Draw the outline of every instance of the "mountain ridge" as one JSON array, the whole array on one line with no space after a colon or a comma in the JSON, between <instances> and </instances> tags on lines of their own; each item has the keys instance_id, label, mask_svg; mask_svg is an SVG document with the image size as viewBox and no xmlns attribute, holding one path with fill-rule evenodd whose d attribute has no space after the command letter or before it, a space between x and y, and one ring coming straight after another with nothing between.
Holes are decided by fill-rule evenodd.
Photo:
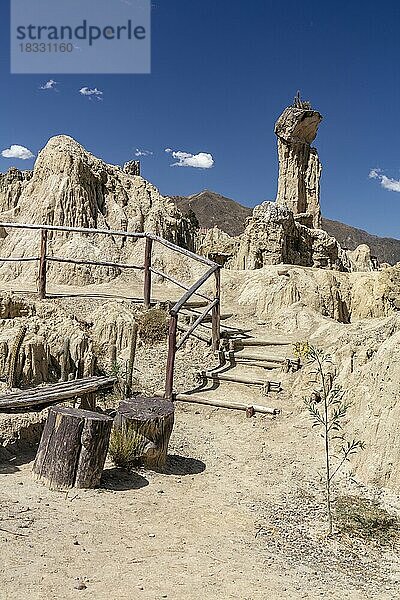
<instances>
[{"instance_id":1,"label":"mountain ridge","mask_svg":"<svg viewBox=\"0 0 400 600\"><path fill-rule=\"evenodd\" d=\"M213 191L207 189L198 193L187 196L171 196L170 198L184 214L193 211L197 218L200 227L211 228L217 225L220 229L233 236L240 235L244 231L246 219L252 215L253 209L242 205L236 201ZM393 238L377 236L366 231L340 222L322 217L322 228L330 235L336 238L342 247L353 250L360 244L367 244L371 249L372 255L377 257L379 261L394 264L400 261L400 240Z\"/></svg>"}]
</instances>

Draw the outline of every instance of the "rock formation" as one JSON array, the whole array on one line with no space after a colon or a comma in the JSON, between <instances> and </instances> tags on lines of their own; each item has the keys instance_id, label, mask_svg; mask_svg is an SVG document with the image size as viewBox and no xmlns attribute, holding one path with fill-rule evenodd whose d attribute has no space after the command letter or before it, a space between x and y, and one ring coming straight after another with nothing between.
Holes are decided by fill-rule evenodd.
<instances>
[{"instance_id":1,"label":"rock formation","mask_svg":"<svg viewBox=\"0 0 400 600\"><path fill-rule=\"evenodd\" d=\"M311 147L317 133L318 127L322 119L321 114L314 110L292 106L286 108L276 122L275 131L278 141L279 174L278 179L278 189L276 203L287 206L295 214L303 217L303 224L317 228L321 227L320 194L320 186L321 166L316 149Z\"/></svg>"},{"instance_id":2,"label":"rock formation","mask_svg":"<svg viewBox=\"0 0 400 600\"><path fill-rule=\"evenodd\" d=\"M336 239L321 229L320 190L321 166L316 149L311 146L322 118L318 111L312 110L308 102L303 102L298 95L293 105L285 109L277 121L275 127L278 143L279 172L277 197L275 202L265 202L255 207L242 235L232 238L226 234L222 235L208 234L198 250L227 267L241 269L259 269L267 265L287 264L345 271L374 271L378 266L371 257L368 246L361 246L353 252L344 251Z\"/></svg>"},{"instance_id":3,"label":"rock formation","mask_svg":"<svg viewBox=\"0 0 400 600\"><path fill-rule=\"evenodd\" d=\"M86 151L78 142L67 136L57 136L50 139L46 146L39 154L32 173L24 173L14 169L0 177L0 220L66 226L126 230L137 232L151 231L179 245L194 248L194 227L190 220L184 217L170 200L162 196L154 186L138 175L137 160L126 164L124 171L120 167L107 164ZM117 261L128 259L134 253L135 241L112 238L108 236L75 236L58 234L51 236L51 249L54 254L68 258L107 259ZM53 281L68 283L90 283L110 279L119 274L115 269L104 269L69 266L61 269L51 267ZM35 256L38 252L38 232L22 232L9 229L0 244L0 255L5 256ZM20 264L1 266L2 279L12 279L20 274Z\"/></svg>"},{"instance_id":4,"label":"rock formation","mask_svg":"<svg viewBox=\"0 0 400 600\"><path fill-rule=\"evenodd\" d=\"M0 174L0 212L4 212L16 207L22 192L27 182L32 178L33 172L31 171L21 171L14 167L12 167L4 174Z\"/></svg>"},{"instance_id":5,"label":"rock formation","mask_svg":"<svg viewBox=\"0 0 400 600\"><path fill-rule=\"evenodd\" d=\"M125 163L123 168L124 172L128 174L129 175L136 176L140 176L141 174L141 168L140 161L136 160L132 160Z\"/></svg>"}]
</instances>

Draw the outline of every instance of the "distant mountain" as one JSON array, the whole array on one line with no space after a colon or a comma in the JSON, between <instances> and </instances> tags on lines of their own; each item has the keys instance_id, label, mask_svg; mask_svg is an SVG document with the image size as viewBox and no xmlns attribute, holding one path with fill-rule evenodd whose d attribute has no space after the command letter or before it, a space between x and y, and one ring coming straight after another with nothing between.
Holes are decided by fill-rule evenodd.
<instances>
[{"instance_id":1,"label":"distant mountain","mask_svg":"<svg viewBox=\"0 0 400 600\"><path fill-rule=\"evenodd\" d=\"M200 227L211 228L215 225L230 235L239 235L244 231L246 218L252 215L252 209L244 206L233 200L209 190L205 190L197 194L190 196L175 196L171 198L181 211L186 214L191 210L194 212L199 222ZM373 235L363 230L336 221L323 218L322 228L338 240L342 247L353 250L360 244L367 244L371 249L372 255L377 257L379 261L394 264L400 261L400 240Z\"/></svg>"},{"instance_id":2,"label":"distant mountain","mask_svg":"<svg viewBox=\"0 0 400 600\"><path fill-rule=\"evenodd\" d=\"M386 262L390 264L394 264L400 261L400 240L373 235L363 230L344 224L340 222L323 218L322 223L322 228L338 240L342 247L352 250L361 244L367 244L371 249L371 254L377 257L380 262Z\"/></svg>"},{"instance_id":3,"label":"distant mountain","mask_svg":"<svg viewBox=\"0 0 400 600\"><path fill-rule=\"evenodd\" d=\"M234 236L239 235L244 231L246 218L252 215L252 208L245 207L238 203L217 193L207 190L205 190L197 194L187 197L175 196L171 198L180 210L186 215L190 209L195 213L201 227L207 228L211 228L215 225L230 235Z\"/></svg>"}]
</instances>

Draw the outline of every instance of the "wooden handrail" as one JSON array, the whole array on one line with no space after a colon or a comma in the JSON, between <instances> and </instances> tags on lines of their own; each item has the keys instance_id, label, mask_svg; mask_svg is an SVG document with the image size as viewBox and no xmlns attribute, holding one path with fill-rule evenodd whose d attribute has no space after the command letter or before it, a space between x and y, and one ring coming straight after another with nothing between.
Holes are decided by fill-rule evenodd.
<instances>
[{"instance_id":1,"label":"wooden handrail","mask_svg":"<svg viewBox=\"0 0 400 600\"><path fill-rule=\"evenodd\" d=\"M7 227L11 228L24 229L38 230L57 231L69 233L97 234L115 236L138 238L145 238L150 234L143 233L131 232L119 230L114 230L90 228L85 228L62 226L58 226L42 224L26 224L20 223L0 222L0 227L7 228Z\"/></svg>"},{"instance_id":2,"label":"wooden handrail","mask_svg":"<svg viewBox=\"0 0 400 600\"><path fill-rule=\"evenodd\" d=\"M187 291L170 310L170 325L169 330L165 396L172 398L175 359L177 351L194 331L204 320L208 313L212 310L212 338L213 350L218 349L220 336L220 267L217 263L149 232L131 232L124 230L118 230L74 227L40 224L32 224L0 222L0 227L5 228L36 230L41 232L40 257L19 257L0 258L0 262L16 262L39 261L38 292L41 299L46 299L47 267L47 262L56 262L89 265L144 270L144 284L143 295L145 307L150 309L151 301L152 273L159 275ZM47 255L48 231L71 233L79 233L87 235L96 234L146 240L144 267L108 261L99 261L80 259L73 259ZM191 287L152 267L152 254L153 242L157 242L165 247L210 267ZM180 311L193 294L205 299L210 303L177 344L178 315ZM215 294L213 298L198 291L201 287L214 273L215 279Z\"/></svg>"},{"instance_id":3,"label":"wooden handrail","mask_svg":"<svg viewBox=\"0 0 400 600\"><path fill-rule=\"evenodd\" d=\"M182 307L197 290L206 282L217 269L219 269L218 264L210 269L192 286L187 291L182 297L173 307L170 311L170 315L178 314Z\"/></svg>"},{"instance_id":4,"label":"wooden handrail","mask_svg":"<svg viewBox=\"0 0 400 600\"><path fill-rule=\"evenodd\" d=\"M204 320L211 310L218 304L219 300L215 299L206 308L203 312L195 321L185 333L179 341L176 346L176 350L179 350L181 346L185 343L188 338L194 331Z\"/></svg>"},{"instance_id":5,"label":"wooden handrail","mask_svg":"<svg viewBox=\"0 0 400 600\"><path fill-rule=\"evenodd\" d=\"M76 264L81 264L97 266L104 266L118 268L124 268L140 270L144 270L143 266L132 265L123 263L119 263L108 261L97 261L82 259L70 259L61 257L51 256L46 256L46 260L52 262L56 262Z\"/></svg>"},{"instance_id":6,"label":"wooden handrail","mask_svg":"<svg viewBox=\"0 0 400 600\"><path fill-rule=\"evenodd\" d=\"M219 267L219 265L213 261L205 257L200 256L186 249L176 245L169 241L162 238L151 233L146 233L145 235L150 238L164 246L184 255L197 261L210 266Z\"/></svg>"},{"instance_id":7,"label":"wooden handrail","mask_svg":"<svg viewBox=\"0 0 400 600\"><path fill-rule=\"evenodd\" d=\"M164 273L153 268L150 268L151 272L154 274L164 278L182 289L184 289L187 291L191 289L191 286L189 286L181 282L180 282L171 276ZM195 295L204 299L208 301L213 301L211 300L213 299L206 295L199 292L194 292L193 295Z\"/></svg>"}]
</instances>

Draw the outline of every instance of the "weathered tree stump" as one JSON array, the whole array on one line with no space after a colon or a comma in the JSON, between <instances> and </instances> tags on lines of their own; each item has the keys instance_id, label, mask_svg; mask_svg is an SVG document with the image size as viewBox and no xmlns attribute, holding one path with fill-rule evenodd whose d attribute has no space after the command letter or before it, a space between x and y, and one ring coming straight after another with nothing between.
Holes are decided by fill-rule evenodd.
<instances>
[{"instance_id":1,"label":"weathered tree stump","mask_svg":"<svg viewBox=\"0 0 400 600\"><path fill-rule=\"evenodd\" d=\"M174 421L174 405L171 401L157 397L136 397L138 398L121 402L115 418L115 426L130 434L134 434L132 440L134 446L132 454L136 457L138 462L147 468L156 470L165 466L167 458L169 440L173 429Z\"/></svg>"},{"instance_id":2,"label":"weathered tree stump","mask_svg":"<svg viewBox=\"0 0 400 600\"><path fill-rule=\"evenodd\" d=\"M109 416L78 409L55 406L50 408L33 467L33 475L36 480L44 482L51 490L65 490L73 487L80 488L93 488L99 485L107 453L113 419Z\"/></svg>"}]
</instances>

